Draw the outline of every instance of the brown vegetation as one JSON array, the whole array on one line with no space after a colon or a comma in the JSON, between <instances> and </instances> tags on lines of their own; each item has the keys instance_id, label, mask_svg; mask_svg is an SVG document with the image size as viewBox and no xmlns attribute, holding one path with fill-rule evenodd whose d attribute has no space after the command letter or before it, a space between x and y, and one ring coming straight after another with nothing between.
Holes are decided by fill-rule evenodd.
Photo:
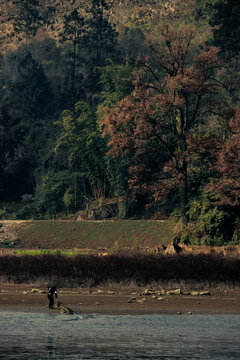
<instances>
[{"instance_id":1,"label":"brown vegetation","mask_svg":"<svg viewBox=\"0 0 240 360\"><path fill-rule=\"evenodd\" d=\"M208 284L208 286L215 286L221 284L232 286L239 286L240 272L240 257L226 257L207 254L190 255L146 255L137 253L128 255L119 253L102 257L91 255L81 255L69 257L60 255L40 255L36 256L26 255L19 256L7 255L2 255L0 263L0 277L2 282L21 283L54 283L58 286L96 286L101 284L118 283L134 283L140 286L153 283L165 284L170 283L187 284Z\"/></svg>"}]
</instances>

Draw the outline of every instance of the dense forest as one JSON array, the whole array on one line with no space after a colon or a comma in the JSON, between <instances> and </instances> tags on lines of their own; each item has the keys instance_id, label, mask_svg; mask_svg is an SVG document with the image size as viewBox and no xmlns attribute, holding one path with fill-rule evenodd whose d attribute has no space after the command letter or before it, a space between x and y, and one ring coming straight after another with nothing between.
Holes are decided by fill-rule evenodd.
<instances>
[{"instance_id":1,"label":"dense forest","mask_svg":"<svg viewBox=\"0 0 240 360\"><path fill-rule=\"evenodd\" d=\"M0 218L35 219L70 218L89 219L172 219L179 223L181 240L186 243L217 245L240 242L240 109L239 105L240 57L240 2L236 0L121 0L0 0Z\"/></svg>"}]
</instances>

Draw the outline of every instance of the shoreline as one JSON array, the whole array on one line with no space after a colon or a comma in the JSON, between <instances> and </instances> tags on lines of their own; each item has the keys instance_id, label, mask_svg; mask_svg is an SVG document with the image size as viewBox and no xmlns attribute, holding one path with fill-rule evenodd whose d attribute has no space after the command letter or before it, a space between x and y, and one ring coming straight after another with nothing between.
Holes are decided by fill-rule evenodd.
<instances>
[{"instance_id":1,"label":"shoreline","mask_svg":"<svg viewBox=\"0 0 240 360\"><path fill-rule=\"evenodd\" d=\"M200 295L195 290L194 295L178 294L169 294L159 295L160 288L156 286L152 287L149 295L145 295L146 287L128 286L101 286L94 288L58 288L58 300L64 305L70 308L77 314L94 314L117 315L175 314L184 315L205 314L218 315L216 314L240 315L240 289L228 289L224 290L214 289L208 289L211 295ZM0 311L48 312L57 312L57 310L48 310L47 289L33 284L0 284Z\"/></svg>"}]
</instances>

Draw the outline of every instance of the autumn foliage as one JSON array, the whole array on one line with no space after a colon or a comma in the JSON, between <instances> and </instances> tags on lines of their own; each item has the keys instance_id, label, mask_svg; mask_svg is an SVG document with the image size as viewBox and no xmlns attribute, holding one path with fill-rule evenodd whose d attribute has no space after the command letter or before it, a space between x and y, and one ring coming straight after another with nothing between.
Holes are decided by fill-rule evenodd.
<instances>
[{"instance_id":1,"label":"autumn foliage","mask_svg":"<svg viewBox=\"0 0 240 360\"><path fill-rule=\"evenodd\" d=\"M103 131L103 136L108 136L109 155L126 156L130 176L129 185L137 193L151 193L155 201L162 201L172 189L180 188L182 208L182 219L186 220L187 191L188 177L188 148L189 140L199 123L205 121L220 104L222 97L220 84L215 77L215 71L222 66L221 62L218 57L219 50L215 47L204 47L200 49L194 45L195 31L189 28L177 30L169 26L164 26L162 30L159 44L149 44L153 56L147 58L142 70L138 72L135 82L135 89L131 94L117 103L115 107L107 110L101 124Z\"/></svg>"},{"instance_id":2,"label":"autumn foliage","mask_svg":"<svg viewBox=\"0 0 240 360\"><path fill-rule=\"evenodd\" d=\"M217 179L215 179L214 183L208 186L208 189L212 191L217 197L216 204L239 208L240 206L240 111L237 110L234 117L230 119L229 124L229 135L225 143L223 143L222 147L217 155L217 160L214 168L217 174L216 175Z\"/></svg>"}]
</instances>

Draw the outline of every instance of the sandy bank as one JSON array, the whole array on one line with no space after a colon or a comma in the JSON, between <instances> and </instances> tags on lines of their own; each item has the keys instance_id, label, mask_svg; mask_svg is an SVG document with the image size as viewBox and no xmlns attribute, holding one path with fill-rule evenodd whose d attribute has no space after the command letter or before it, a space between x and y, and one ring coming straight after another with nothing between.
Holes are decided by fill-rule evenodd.
<instances>
[{"instance_id":1,"label":"sandy bank","mask_svg":"<svg viewBox=\"0 0 240 360\"><path fill-rule=\"evenodd\" d=\"M160 288L152 288L154 294L148 295L142 294L147 288L133 287L124 287L108 286L110 287L86 288L58 289L59 300L66 306L70 307L77 313L128 314L177 314L178 312L185 314L190 312L193 314L236 314L240 315L240 290L223 290L209 289L211 295L158 295ZM0 310L42 311L43 312L48 311L48 302L46 289L39 287L40 292L31 292L36 286L32 285L0 284Z\"/></svg>"}]
</instances>

